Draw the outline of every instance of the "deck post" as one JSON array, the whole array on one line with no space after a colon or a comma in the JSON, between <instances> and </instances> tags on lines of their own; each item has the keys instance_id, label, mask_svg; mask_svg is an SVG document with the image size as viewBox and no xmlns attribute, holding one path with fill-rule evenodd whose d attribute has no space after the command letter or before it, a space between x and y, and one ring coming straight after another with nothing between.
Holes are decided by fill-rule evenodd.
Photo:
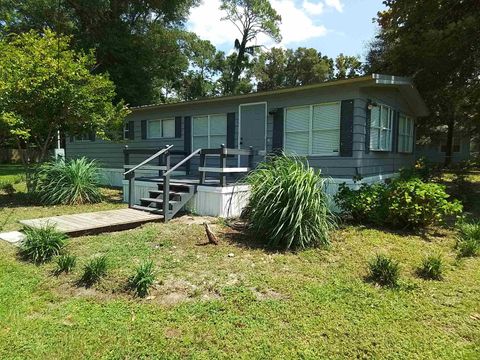
<instances>
[{"instance_id":1,"label":"deck post","mask_svg":"<svg viewBox=\"0 0 480 360\"><path fill-rule=\"evenodd\" d=\"M166 168L166 170L161 170L159 171L159 175L160 177L163 176L164 172L169 170L170 168L170 157L171 155L169 150L167 150L163 155L161 161L163 162L160 164L160 157L159 160L159 165L161 165L165 166ZM164 147L168 148L169 144Z\"/></svg>"},{"instance_id":2,"label":"deck post","mask_svg":"<svg viewBox=\"0 0 480 360\"><path fill-rule=\"evenodd\" d=\"M164 220L166 223L169 219L169 195L170 181L170 177L169 175L165 176L164 174L163 179L163 210Z\"/></svg>"},{"instance_id":3,"label":"deck post","mask_svg":"<svg viewBox=\"0 0 480 360\"><path fill-rule=\"evenodd\" d=\"M199 171L199 184L201 185L205 184L206 176L206 172L204 171ZM205 167L206 161L206 157L205 153L201 152L200 155L200 166L198 167Z\"/></svg>"},{"instance_id":4,"label":"deck post","mask_svg":"<svg viewBox=\"0 0 480 360\"><path fill-rule=\"evenodd\" d=\"M128 173L128 178L129 184L128 182L129 187L128 202L129 208L131 208L133 207L135 191L135 173L133 172L129 174Z\"/></svg>"},{"instance_id":5,"label":"deck post","mask_svg":"<svg viewBox=\"0 0 480 360\"><path fill-rule=\"evenodd\" d=\"M129 151L128 145L125 145L124 149L123 153L124 151L124 165L130 165L130 161L128 160L130 160Z\"/></svg>"},{"instance_id":6,"label":"deck post","mask_svg":"<svg viewBox=\"0 0 480 360\"><path fill-rule=\"evenodd\" d=\"M250 151L248 157L248 166L250 170L253 170L254 162L254 151L252 146L250 146L249 149Z\"/></svg>"},{"instance_id":7,"label":"deck post","mask_svg":"<svg viewBox=\"0 0 480 360\"><path fill-rule=\"evenodd\" d=\"M220 177L220 186L222 187L226 186L226 173L222 171L226 168L227 163L226 150L225 144L221 144L220 159L220 167L221 171L219 175Z\"/></svg>"}]
</instances>

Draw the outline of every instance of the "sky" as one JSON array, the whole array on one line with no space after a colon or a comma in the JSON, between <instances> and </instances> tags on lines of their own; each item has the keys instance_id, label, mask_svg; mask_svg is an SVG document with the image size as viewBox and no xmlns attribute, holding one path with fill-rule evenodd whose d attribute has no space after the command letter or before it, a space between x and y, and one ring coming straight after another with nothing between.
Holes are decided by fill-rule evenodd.
<instances>
[{"instance_id":1,"label":"sky","mask_svg":"<svg viewBox=\"0 0 480 360\"><path fill-rule=\"evenodd\" d=\"M366 54L367 43L375 36L376 25L371 21L383 7L382 0L270 0L272 5L282 17L281 32L283 38L281 44L276 44L266 36L260 36L257 40L257 45L264 45L268 47L279 46L286 48L313 47L323 54L334 58L341 53L348 55L358 55L363 59ZM202 0L202 4L191 10L187 26L189 30L195 32L200 38L210 40L219 49L228 53L232 51L234 39L239 38L241 33L228 21L221 21L223 14L219 9L220 0Z\"/></svg>"}]
</instances>

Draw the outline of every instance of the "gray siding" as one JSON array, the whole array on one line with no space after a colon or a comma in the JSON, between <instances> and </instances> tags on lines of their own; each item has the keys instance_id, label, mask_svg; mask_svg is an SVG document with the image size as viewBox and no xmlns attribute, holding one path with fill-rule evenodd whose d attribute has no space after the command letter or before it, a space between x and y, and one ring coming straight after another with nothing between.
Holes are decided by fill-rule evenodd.
<instances>
[{"instance_id":1,"label":"gray siding","mask_svg":"<svg viewBox=\"0 0 480 360\"><path fill-rule=\"evenodd\" d=\"M168 144L174 145L174 149L183 151L184 141L184 123L182 119L182 138L146 140L141 140L141 120L180 116L182 117L235 112L235 144L238 144L239 105L251 102L259 102L266 101L268 112L279 108L353 99L354 103L353 126L353 151L351 157L329 156L314 156L308 157L309 164L314 167L320 169L325 176L340 178L351 178L358 175L364 177L390 173L397 171L402 167L411 165L414 160L413 154L402 154L387 152L375 152L365 153L366 108L367 98L388 105L398 110L409 114L409 107L402 99L398 91L391 88L361 88L358 84L303 90L297 92L272 95L260 95L251 100L225 99L208 103L188 103L136 110L126 119L135 121L135 140L113 143L100 140L89 142L67 142L66 154L68 158L83 156L96 159L105 168L123 168L123 149L126 144L131 148L152 148L159 149ZM269 153L272 149L273 115L268 114L267 121L266 148ZM131 156L131 163L138 163L146 156ZM210 159L208 164L217 164L217 159ZM236 163L235 159L230 159L231 162ZM199 162L196 158L193 165Z\"/></svg>"}]
</instances>

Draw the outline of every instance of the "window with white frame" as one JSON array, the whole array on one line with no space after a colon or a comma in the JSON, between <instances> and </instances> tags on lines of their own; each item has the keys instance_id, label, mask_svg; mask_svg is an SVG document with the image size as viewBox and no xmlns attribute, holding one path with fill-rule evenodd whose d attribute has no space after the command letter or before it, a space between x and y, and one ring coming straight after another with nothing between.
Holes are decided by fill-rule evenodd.
<instances>
[{"instance_id":1,"label":"window with white frame","mask_svg":"<svg viewBox=\"0 0 480 360\"><path fill-rule=\"evenodd\" d=\"M168 119L148 120L147 135L148 139L167 138L171 138L175 137L175 120L170 118Z\"/></svg>"},{"instance_id":2,"label":"window with white frame","mask_svg":"<svg viewBox=\"0 0 480 360\"><path fill-rule=\"evenodd\" d=\"M129 123L128 121L124 123L123 132L123 138L124 140L128 140L130 136L129 137L130 127L130 121Z\"/></svg>"},{"instance_id":3,"label":"window with white frame","mask_svg":"<svg viewBox=\"0 0 480 360\"><path fill-rule=\"evenodd\" d=\"M304 155L335 156L339 154L340 138L340 116L341 106L340 102L313 105L288 108L285 111L285 151L291 154Z\"/></svg>"},{"instance_id":4,"label":"window with white frame","mask_svg":"<svg viewBox=\"0 0 480 360\"><path fill-rule=\"evenodd\" d=\"M217 148L226 143L227 139L227 118L226 114L214 114L216 115L195 116L192 120L193 125L192 138L192 147L194 150L200 148Z\"/></svg>"},{"instance_id":5,"label":"window with white frame","mask_svg":"<svg viewBox=\"0 0 480 360\"><path fill-rule=\"evenodd\" d=\"M390 107L383 105L372 107L371 114L370 139L370 149L376 151L391 151L392 147L392 129L394 112Z\"/></svg>"},{"instance_id":6,"label":"window with white frame","mask_svg":"<svg viewBox=\"0 0 480 360\"><path fill-rule=\"evenodd\" d=\"M401 113L399 117L398 142L398 152L409 153L413 152L414 136L414 123L413 119Z\"/></svg>"}]
</instances>

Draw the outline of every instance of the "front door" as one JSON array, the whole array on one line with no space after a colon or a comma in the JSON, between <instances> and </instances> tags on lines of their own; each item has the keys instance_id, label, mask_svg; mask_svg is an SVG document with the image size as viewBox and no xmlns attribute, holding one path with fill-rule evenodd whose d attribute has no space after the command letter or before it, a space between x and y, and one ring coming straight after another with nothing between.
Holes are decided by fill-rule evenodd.
<instances>
[{"instance_id":1,"label":"front door","mask_svg":"<svg viewBox=\"0 0 480 360\"><path fill-rule=\"evenodd\" d=\"M239 122L240 131L239 142L239 148L243 149L247 149L251 146L255 152L254 162L255 164L262 160L266 151L266 131L267 103L263 102L261 103L243 104L239 106L240 121ZM248 166L248 160L246 156L241 156L239 164L240 167Z\"/></svg>"}]
</instances>

